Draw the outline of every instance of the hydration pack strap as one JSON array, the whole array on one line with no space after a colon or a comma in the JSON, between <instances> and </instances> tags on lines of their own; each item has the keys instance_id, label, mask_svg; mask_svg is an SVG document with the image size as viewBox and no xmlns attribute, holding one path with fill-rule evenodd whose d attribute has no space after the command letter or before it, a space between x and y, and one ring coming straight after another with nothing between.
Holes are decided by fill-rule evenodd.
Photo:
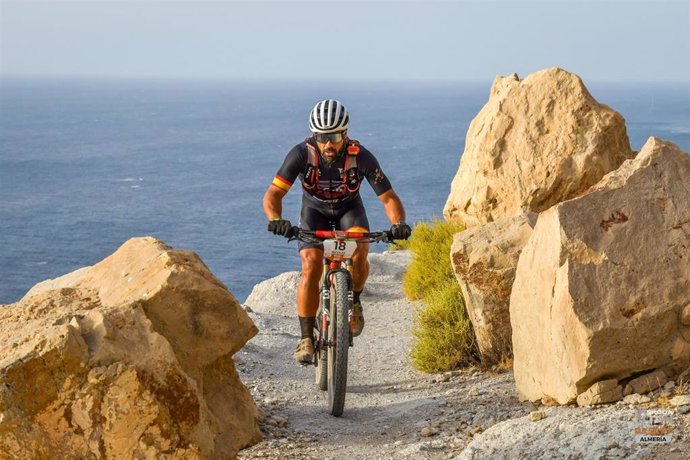
<instances>
[{"instance_id":1,"label":"hydration pack strap","mask_svg":"<svg viewBox=\"0 0 690 460\"><path fill-rule=\"evenodd\" d=\"M358 191L361 184L358 173L357 166L357 156L360 150L359 141L347 139L347 149L346 147L347 155L345 159L343 178L343 181L350 193L354 193Z\"/></svg>"},{"instance_id":2,"label":"hydration pack strap","mask_svg":"<svg viewBox=\"0 0 690 460\"><path fill-rule=\"evenodd\" d=\"M346 154L343 172L341 176L343 182L346 186L348 192L353 193L357 192L361 184L357 169L357 159L360 149L358 141L347 139ZM307 137L306 142L308 156L308 160L304 176L303 187L310 191L319 189L318 176L319 154L317 148L310 143L310 139Z\"/></svg>"},{"instance_id":3,"label":"hydration pack strap","mask_svg":"<svg viewBox=\"0 0 690 460\"><path fill-rule=\"evenodd\" d=\"M308 190L313 190L318 187L318 167L319 155L316 148L307 140L306 144L308 155L308 161L306 169L304 174L303 187Z\"/></svg>"}]
</instances>

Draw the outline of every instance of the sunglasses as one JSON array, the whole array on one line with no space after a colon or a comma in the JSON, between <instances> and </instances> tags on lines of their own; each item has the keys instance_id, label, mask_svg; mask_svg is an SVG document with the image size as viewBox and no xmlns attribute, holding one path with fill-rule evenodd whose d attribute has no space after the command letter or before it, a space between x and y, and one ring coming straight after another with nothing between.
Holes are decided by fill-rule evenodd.
<instances>
[{"instance_id":1,"label":"sunglasses","mask_svg":"<svg viewBox=\"0 0 690 460\"><path fill-rule=\"evenodd\" d=\"M330 141L335 144L340 143L343 139L343 133L316 133L315 136L317 142L322 144L326 144Z\"/></svg>"}]
</instances>

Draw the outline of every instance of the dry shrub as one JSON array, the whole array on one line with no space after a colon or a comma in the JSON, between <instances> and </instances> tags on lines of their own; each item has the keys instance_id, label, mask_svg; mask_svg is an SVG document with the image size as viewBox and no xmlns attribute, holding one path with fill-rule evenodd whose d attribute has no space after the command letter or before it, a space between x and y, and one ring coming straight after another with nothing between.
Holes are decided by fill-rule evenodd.
<instances>
[{"instance_id":1,"label":"dry shrub","mask_svg":"<svg viewBox=\"0 0 690 460\"><path fill-rule=\"evenodd\" d=\"M478 352L471 323L468 317L462 293L454 275L450 259L450 248L454 234L463 230L462 226L442 221L429 222L416 225L408 246L413 254L413 259L403 279L403 288L409 299L422 299L423 305L418 311L413 330L414 339L411 355L412 364L416 369L426 372L441 372L478 362Z\"/></svg>"}]
</instances>

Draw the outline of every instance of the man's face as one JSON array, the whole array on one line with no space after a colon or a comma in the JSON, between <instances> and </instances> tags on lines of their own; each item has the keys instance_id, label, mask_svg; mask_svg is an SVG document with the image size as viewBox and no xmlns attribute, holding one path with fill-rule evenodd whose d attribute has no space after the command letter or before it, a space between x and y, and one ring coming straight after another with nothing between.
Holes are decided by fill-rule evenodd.
<instances>
[{"instance_id":1,"label":"man's face","mask_svg":"<svg viewBox=\"0 0 690 460\"><path fill-rule=\"evenodd\" d=\"M337 159L344 143L346 132L338 132L340 133L322 134L316 134L316 143L319 151L326 161L330 163Z\"/></svg>"}]
</instances>

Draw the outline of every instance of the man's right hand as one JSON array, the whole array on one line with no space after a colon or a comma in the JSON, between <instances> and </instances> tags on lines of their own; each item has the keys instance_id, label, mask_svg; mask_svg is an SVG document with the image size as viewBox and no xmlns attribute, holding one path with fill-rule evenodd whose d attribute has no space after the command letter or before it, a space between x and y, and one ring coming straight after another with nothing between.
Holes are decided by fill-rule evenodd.
<instances>
[{"instance_id":1,"label":"man's right hand","mask_svg":"<svg viewBox=\"0 0 690 460\"><path fill-rule=\"evenodd\" d=\"M273 220L269 222L267 230L272 233L276 235L280 235L288 238L293 236L292 226L289 220L286 220L278 218Z\"/></svg>"}]
</instances>

